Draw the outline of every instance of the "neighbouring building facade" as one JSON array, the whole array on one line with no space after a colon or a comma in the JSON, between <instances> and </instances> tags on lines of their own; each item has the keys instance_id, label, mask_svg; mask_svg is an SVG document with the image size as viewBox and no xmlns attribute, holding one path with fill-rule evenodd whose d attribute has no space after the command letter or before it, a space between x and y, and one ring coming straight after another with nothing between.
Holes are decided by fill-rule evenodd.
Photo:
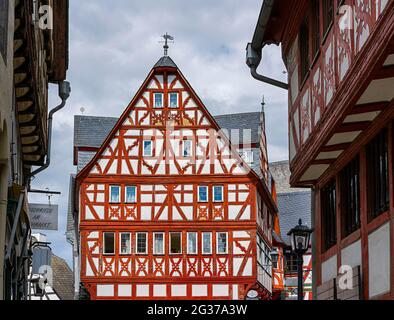
<instances>
[{"instance_id":1,"label":"neighbouring building facade","mask_svg":"<svg viewBox=\"0 0 394 320\"><path fill-rule=\"evenodd\" d=\"M275 182L275 186L277 194L278 220L274 225L273 244L274 249L272 254L273 282L274 298L284 300L297 300L298 278L297 273L298 269L297 262L298 257L291 252L291 244L288 232L298 224L298 220L302 219L303 223L311 227L311 190L303 188L291 188L289 182L290 176L289 161L281 161L269 164L269 170ZM312 257L310 248L303 258L303 284L304 300L312 300Z\"/></svg>"},{"instance_id":2,"label":"neighbouring building facade","mask_svg":"<svg viewBox=\"0 0 394 320\"><path fill-rule=\"evenodd\" d=\"M394 0L290 1L265 0L263 4L253 39L248 48L248 62L254 77L259 78L254 71L260 62L262 47L271 44L281 44L284 62L288 72L288 85L279 85L289 90L289 147L290 153L291 187L313 187L313 198L312 223L314 228L313 247L313 261L314 293L317 299L394 299L394 190L393 167L394 73ZM353 274L353 288L345 290L338 285L340 276L349 275ZM260 77L274 85L278 83Z\"/></svg>"},{"instance_id":3,"label":"neighbouring building facade","mask_svg":"<svg viewBox=\"0 0 394 320\"><path fill-rule=\"evenodd\" d=\"M267 170L266 159L260 159L260 129L265 118L258 113L212 117L171 58L165 55L154 66L134 98L119 119L76 116L74 132L74 164L78 166L78 174L71 178L68 239L74 246L74 263L82 289L87 291L91 299L244 299L251 291L261 299L270 299L272 294L271 262L272 226L277 210L266 182ZM245 129L237 133L231 129ZM266 150L261 150L262 156L266 155Z\"/></svg>"},{"instance_id":4,"label":"neighbouring building facade","mask_svg":"<svg viewBox=\"0 0 394 320\"><path fill-rule=\"evenodd\" d=\"M26 299L28 294L27 279L29 268L30 223L28 213L27 194L32 166L40 166L44 163L47 152L47 118L48 104L47 100L48 82L57 83L65 79L67 67L68 15L68 0L47 1L31 0L0 0L0 299ZM41 19L48 12L48 6L53 9L51 19ZM43 11L38 10L45 6Z\"/></svg>"}]
</instances>

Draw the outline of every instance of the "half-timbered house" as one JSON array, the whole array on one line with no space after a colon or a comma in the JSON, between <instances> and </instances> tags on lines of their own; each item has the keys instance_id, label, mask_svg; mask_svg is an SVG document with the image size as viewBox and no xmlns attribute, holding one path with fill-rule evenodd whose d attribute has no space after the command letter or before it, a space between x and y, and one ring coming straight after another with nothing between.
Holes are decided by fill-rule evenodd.
<instances>
[{"instance_id":1,"label":"half-timbered house","mask_svg":"<svg viewBox=\"0 0 394 320\"><path fill-rule=\"evenodd\" d=\"M315 296L320 299L394 299L394 180L393 175L394 63L394 0L335 0L286 1L264 0L252 42L248 46L248 63L254 77L288 90L289 149L292 186L312 187L314 208L312 219L315 229L313 243ZM259 76L256 71L261 59L262 48L271 44L281 44L283 60L288 72L288 84ZM338 281L342 276L353 277L351 288L341 288Z\"/></svg>"},{"instance_id":2,"label":"half-timbered house","mask_svg":"<svg viewBox=\"0 0 394 320\"><path fill-rule=\"evenodd\" d=\"M272 244L272 223L277 210L264 179L265 170L261 171L259 157L260 140L259 129L264 118L257 113L213 117L170 57L164 56L156 63L131 102L119 119L79 116L75 118L74 164L78 166L78 173L71 189L68 239L75 247L77 279L90 294L91 299L244 299L250 290L256 291L261 299L270 299L272 290L270 255ZM81 137L88 137L83 143ZM244 128L248 130L235 131Z\"/></svg>"}]
</instances>

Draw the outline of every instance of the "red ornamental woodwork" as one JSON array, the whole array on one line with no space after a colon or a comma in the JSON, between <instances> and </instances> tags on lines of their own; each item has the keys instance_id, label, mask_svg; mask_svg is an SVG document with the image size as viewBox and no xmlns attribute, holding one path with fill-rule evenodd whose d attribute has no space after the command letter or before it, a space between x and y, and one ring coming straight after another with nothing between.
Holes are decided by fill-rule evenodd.
<instances>
[{"instance_id":1,"label":"red ornamental woodwork","mask_svg":"<svg viewBox=\"0 0 394 320\"><path fill-rule=\"evenodd\" d=\"M261 298L270 298L272 290L271 276L256 255L256 240L264 243L267 251L272 247L272 223L276 208L265 184L242 160L181 73L169 57L163 57L150 73L140 89L92 160L77 176L80 202L81 268L81 281L90 293L92 299L243 299L251 288L257 289Z\"/></svg>"}]
</instances>

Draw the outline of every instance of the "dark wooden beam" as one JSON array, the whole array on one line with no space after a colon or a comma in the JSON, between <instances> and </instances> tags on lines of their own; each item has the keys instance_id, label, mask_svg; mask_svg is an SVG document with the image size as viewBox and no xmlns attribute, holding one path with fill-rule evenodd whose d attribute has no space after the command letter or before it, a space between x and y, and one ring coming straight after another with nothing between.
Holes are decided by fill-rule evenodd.
<instances>
[{"instance_id":1,"label":"dark wooden beam","mask_svg":"<svg viewBox=\"0 0 394 320\"><path fill-rule=\"evenodd\" d=\"M376 74L374 78L375 80L382 79L390 78L394 77L394 65L390 65L382 67L380 71Z\"/></svg>"},{"instance_id":2,"label":"dark wooden beam","mask_svg":"<svg viewBox=\"0 0 394 320\"><path fill-rule=\"evenodd\" d=\"M336 158L334 159L324 159L314 160L312 163L312 165L331 165L336 159Z\"/></svg>"},{"instance_id":3,"label":"dark wooden beam","mask_svg":"<svg viewBox=\"0 0 394 320\"><path fill-rule=\"evenodd\" d=\"M370 121L363 121L361 122L344 123L335 131L334 135L336 133L344 133L349 132L362 131L366 129L371 123Z\"/></svg>"},{"instance_id":4,"label":"dark wooden beam","mask_svg":"<svg viewBox=\"0 0 394 320\"><path fill-rule=\"evenodd\" d=\"M354 107L349 114L350 115L360 114L365 113L377 111L381 111L390 103L386 101L381 101L383 102L378 102L363 104L355 105Z\"/></svg>"},{"instance_id":5,"label":"dark wooden beam","mask_svg":"<svg viewBox=\"0 0 394 320\"><path fill-rule=\"evenodd\" d=\"M352 143L340 143L342 144L337 144L325 146L321 148L320 152L330 152L344 150L348 148L351 144Z\"/></svg>"}]
</instances>

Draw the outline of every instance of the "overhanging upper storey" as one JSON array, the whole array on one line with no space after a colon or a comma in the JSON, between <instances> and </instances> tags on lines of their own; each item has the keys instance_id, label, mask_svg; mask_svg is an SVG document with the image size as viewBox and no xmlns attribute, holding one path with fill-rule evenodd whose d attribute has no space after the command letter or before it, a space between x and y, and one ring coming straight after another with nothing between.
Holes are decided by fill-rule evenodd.
<instances>
[{"instance_id":1,"label":"overhanging upper storey","mask_svg":"<svg viewBox=\"0 0 394 320\"><path fill-rule=\"evenodd\" d=\"M252 44L255 50L271 43L281 44L284 63L288 72L289 94L289 146L292 186L310 186L322 182L331 168L338 168L354 152L371 138L377 129L394 117L393 105L394 89L394 0L350 0L336 1L332 0L292 1L264 1Z\"/></svg>"}]
</instances>

